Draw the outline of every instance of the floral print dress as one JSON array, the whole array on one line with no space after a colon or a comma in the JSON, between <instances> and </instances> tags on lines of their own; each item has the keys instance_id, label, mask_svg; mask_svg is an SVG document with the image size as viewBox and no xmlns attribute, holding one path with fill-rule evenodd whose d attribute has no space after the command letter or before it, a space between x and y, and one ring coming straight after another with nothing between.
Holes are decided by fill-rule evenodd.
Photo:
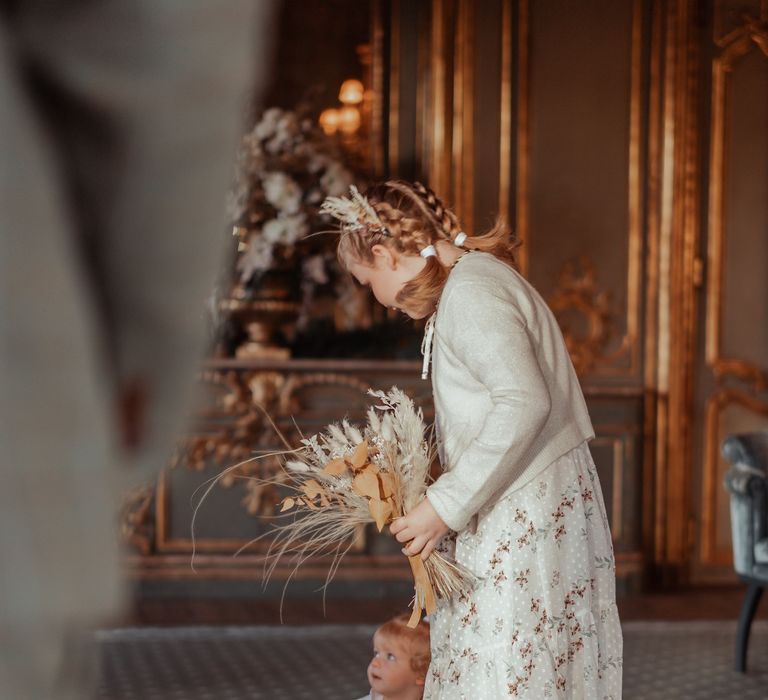
<instances>
[{"instance_id":1,"label":"floral print dress","mask_svg":"<svg viewBox=\"0 0 768 700\"><path fill-rule=\"evenodd\" d=\"M494 700L502 698L604 700L621 699L622 665L622 636L615 600L615 570L611 539L598 476L586 442L555 461L532 481L478 515L477 529L446 537L441 547L449 552L455 548L455 559L478 576L472 591L441 602L430 620L432 657L424 694L424 700Z\"/></svg>"}]
</instances>

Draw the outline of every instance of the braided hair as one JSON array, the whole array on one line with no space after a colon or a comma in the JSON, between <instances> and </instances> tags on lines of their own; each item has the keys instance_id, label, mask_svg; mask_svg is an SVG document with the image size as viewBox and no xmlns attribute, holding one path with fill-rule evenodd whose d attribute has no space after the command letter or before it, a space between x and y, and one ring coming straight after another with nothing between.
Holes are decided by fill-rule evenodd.
<instances>
[{"instance_id":1,"label":"braided hair","mask_svg":"<svg viewBox=\"0 0 768 700\"><path fill-rule=\"evenodd\" d=\"M352 260L368 264L374 264L373 245L384 244L401 254L418 255L426 247L440 241L454 242L462 231L457 217L430 188L418 182L412 183L400 180L392 180L372 186L365 194L385 229L374 229L367 227L345 233L340 239L337 252L341 264L345 267ZM435 309L450 270L436 256L429 256L423 270L405 285L398 295L397 302L419 318L428 315ZM502 219L490 231L476 236L465 236L461 246L467 249L486 251L514 266L514 248L518 245Z\"/></svg>"}]
</instances>

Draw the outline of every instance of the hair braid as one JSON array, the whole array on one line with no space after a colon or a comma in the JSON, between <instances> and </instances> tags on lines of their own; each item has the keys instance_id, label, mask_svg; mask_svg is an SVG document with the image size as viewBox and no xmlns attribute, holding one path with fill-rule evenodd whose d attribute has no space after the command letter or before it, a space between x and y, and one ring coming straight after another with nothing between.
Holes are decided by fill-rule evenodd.
<instances>
[{"instance_id":1,"label":"hair braid","mask_svg":"<svg viewBox=\"0 0 768 700\"><path fill-rule=\"evenodd\" d=\"M420 250L432 242L428 232L424 230L422 223L417 217L409 216L403 210L383 201L373 205L379 217L386 227L398 251L402 252L419 254Z\"/></svg>"},{"instance_id":2,"label":"hair braid","mask_svg":"<svg viewBox=\"0 0 768 700\"><path fill-rule=\"evenodd\" d=\"M414 182L412 188L415 194L417 194L433 215L438 232L446 239L452 241L460 231L460 227L456 215L449 209L444 204L432 189L419 182Z\"/></svg>"},{"instance_id":3,"label":"hair braid","mask_svg":"<svg viewBox=\"0 0 768 700\"><path fill-rule=\"evenodd\" d=\"M358 229L344 231L337 248L337 257L345 268L351 260L372 265L375 259L372 249L380 244L407 255L418 255L429 245L443 241L454 242L461 229L457 217L430 188L420 183L394 180L373 185L366 193L366 197L384 228L363 226ZM436 255L426 257L424 269L402 287L397 298L398 303L416 317L422 317L435 309L450 270ZM489 253L510 265L515 266L514 250L519 244L503 218L499 218L488 232L466 236L462 248Z\"/></svg>"}]
</instances>

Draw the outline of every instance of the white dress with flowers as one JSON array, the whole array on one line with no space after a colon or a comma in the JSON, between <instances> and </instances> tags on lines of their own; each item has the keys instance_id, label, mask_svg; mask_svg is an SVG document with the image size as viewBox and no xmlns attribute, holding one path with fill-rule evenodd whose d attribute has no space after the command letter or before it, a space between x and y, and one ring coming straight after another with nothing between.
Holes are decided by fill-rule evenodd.
<instances>
[{"instance_id":1,"label":"white dress with flowers","mask_svg":"<svg viewBox=\"0 0 768 700\"><path fill-rule=\"evenodd\" d=\"M586 442L555 461L532 481L479 514L475 533L468 529L445 539L442 546L455 552L456 559L478 576L473 591L441 602L431 621L432 658L424 695L425 700L495 700L501 698L605 700L621 698L622 658L622 637L615 601L615 575L612 545L598 477Z\"/></svg>"}]
</instances>

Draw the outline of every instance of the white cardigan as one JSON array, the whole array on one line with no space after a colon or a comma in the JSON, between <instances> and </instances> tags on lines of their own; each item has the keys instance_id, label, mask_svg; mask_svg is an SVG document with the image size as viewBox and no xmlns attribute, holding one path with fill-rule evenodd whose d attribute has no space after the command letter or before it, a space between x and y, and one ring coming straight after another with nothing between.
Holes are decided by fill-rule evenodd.
<instances>
[{"instance_id":1,"label":"white cardigan","mask_svg":"<svg viewBox=\"0 0 768 700\"><path fill-rule=\"evenodd\" d=\"M432 343L432 380L438 450L444 472L427 490L427 496L442 520L454 531L464 530L478 512L528 483L557 458L595 436L581 389L557 322L541 296L519 273L491 254L475 251L464 255L451 270L436 313Z\"/></svg>"}]
</instances>

